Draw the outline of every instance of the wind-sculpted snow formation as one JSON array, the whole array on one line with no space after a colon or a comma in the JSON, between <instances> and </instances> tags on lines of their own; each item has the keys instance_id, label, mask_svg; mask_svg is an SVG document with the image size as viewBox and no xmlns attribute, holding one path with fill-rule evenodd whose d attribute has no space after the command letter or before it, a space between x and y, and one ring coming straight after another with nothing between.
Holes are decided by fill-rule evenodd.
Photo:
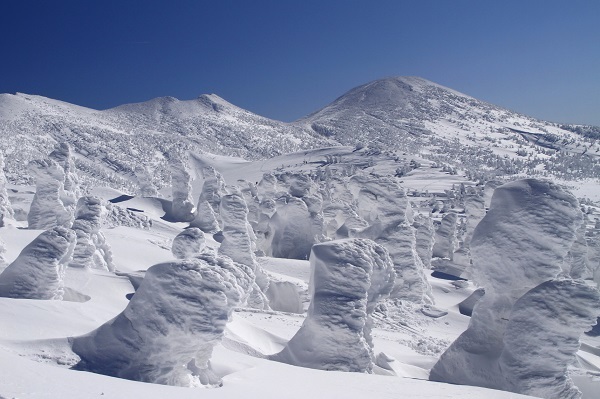
<instances>
[{"instance_id":1,"label":"wind-sculpted snow formation","mask_svg":"<svg viewBox=\"0 0 600 399\"><path fill-rule=\"evenodd\" d=\"M423 264L426 269L431 269L431 261L433 252L435 229L434 231L433 221L430 217L423 215L417 215L414 220L413 226L415 227L416 233L416 251Z\"/></svg>"},{"instance_id":2,"label":"wind-sculpted snow formation","mask_svg":"<svg viewBox=\"0 0 600 399\"><path fill-rule=\"evenodd\" d=\"M27 217L29 229L36 229L44 230L59 226L70 227L73 220L71 214L65 207L61 199L61 193L64 187L65 173L62 167L54 161L49 159L42 159L29 162L29 169L36 182L36 191Z\"/></svg>"},{"instance_id":3,"label":"wind-sculpted snow formation","mask_svg":"<svg viewBox=\"0 0 600 399\"><path fill-rule=\"evenodd\" d=\"M472 276L475 282L485 289L485 295L475 305L468 329L450 346L433 368L430 375L432 380L486 387L523 393L533 392L542 380L552 379L556 385L543 392L545 398L561 398L561 390L555 387L567 381L566 367L572 356L572 346L578 346L578 336L591 327L590 316L580 309L595 301L586 285L552 281L564 272L562 267L583 220L579 205L574 196L551 182L528 179L505 184L495 190L489 211L476 228L470 246L473 261ZM564 343L570 342L564 349L556 339L564 331ZM529 358L514 354L515 350L529 354ZM569 398L578 396L573 389L569 388ZM573 306L563 314L560 308ZM548 296L549 292L556 292L557 296ZM540 361L547 364L540 370ZM553 330L558 321L562 326ZM532 322L525 328L526 320Z\"/></svg>"},{"instance_id":4,"label":"wind-sculpted snow formation","mask_svg":"<svg viewBox=\"0 0 600 399\"><path fill-rule=\"evenodd\" d=\"M7 182L6 177L4 171L4 156L1 150L0 152L0 227L3 227L5 224L5 219L14 219L14 211L9 200L6 186Z\"/></svg>"},{"instance_id":5,"label":"wind-sculpted snow formation","mask_svg":"<svg viewBox=\"0 0 600 399\"><path fill-rule=\"evenodd\" d=\"M581 334L595 324L600 310L600 292L584 283L570 280L552 280L541 284L529 291L518 300L513 307L503 340L504 348L499 360L499 368L510 385L508 390L542 398L563 399L575 399L581 397L581 393L567 374L567 366L573 361L575 354L579 349L579 341Z\"/></svg>"},{"instance_id":6,"label":"wind-sculpted snow formation","mask_svg":"<svg viewBox=\"0 0 600 399\"><path fill-rule=\"evenodd\" d=\"M64 178L61 193L61 200L66 207L74 207L81 194L81 192L74 162L71 153L71 148L69 144L65 142L56 143L54 150L49 154L49 158L57 163L64 170Z\"/></svg>"},{"instance_id":7,"label":"wind-sculpted snow formation","mask_svg":"<svg viewBox=\"0 0 600 399\"><path fill-rule=\"evenodd\" d=\"M468 188L463 197L464 207L464 212L466 219L464 229L464 233L459 243L458 249L454 252L453 259L454 264L458 266L463 271L467 271L467 274L470 273L471 265L470 243L475 229L478 224L485 215L485 202L482 193L472 188Z\"/></svg>"},{"instance_id":8,"label":"wind-sculpted snow formation","mask_svg":"<svg viewBox=\"0 0 600 399\"><path fill-rule=\"evenodd\" d=\"M432 302L431 288L424 273L424 265L417 252L415 230L413 226L414 219L411 206L403 188L391 177L376 177L365 175L355 175L350 180L350 186L357 203L359 215L368 222L369 226L361 230L355 230L350 236L372 239L387 249L393 262L396 275L395 285L391 295L392 298L403 299L418 303L428 303Z\"/></svg>"},{"instance_id":9,"label":"wind-sculpted snow formation","mask_svg":"<svg viewBox=\"0 0 600 399\"><path fill-rule=\"evenodd\" d=\"M305 202L298 198L291 196L283 197L278 201L277 210L270 220L270 226L273 232L273 236L270 253L274 257L280 258L303 259L308 259L312 247L315 242L312 232L312 224L309 211Z\"/></svg>"},{"instance_id":10,"label":"wind-sculpted snow formation","mask_svg":"<svg viewBox=\"0 0 600 399\"><path fill-rule=\"evenodd\" d=\"M225 183L220 173L210 166L206 166L201 170L204 180L201 193L197 204L195 217L189 226L200 228L203 232L210 233L215 233L220 230L219 217L221 196L226 195Z\"/></svg>"},{"instance_id":11,"label":"wind-sculpted snow formation","mask_svg":"<svg viewBox=\"0 0 600 399\"><path fill-rule=\"evenodd\" d=\"M7 262L5 258L6 248L6 246L3 240L1 238L0 241L0 276L7 266Z\"/></svg>"},{"instance_id":12,"label":"wind-sculpted snow formation","mask_svg":"<svg viewBox=\"0 0 600 399\"><path fill-rule=\"evenodd\" d=\"M186 162L179 159L171 160L171 173L172 195L172 199L171 218L176 222L191 222L194 218L195 207L191 199L191 177Z\"/></svg>"},{"instance_id":13,"label":"wind-sculpted snow formation","mask_svg":"<svg viewBox=\"0 0 600 399\"><path fill-rule=\"evenodd\" d=\"M586 226L583 222L577 232L576 238L569 252L564 267L566 275L574 279L578 279L593 278L593 273L590 267L588 257L588 247L585 236L586 232Z\"/></svg>"},{"instance_id":14,"label":"wind-sculpted snow formation","mask_svg":"<svg viewBox=\"0 0 600 399\"><path fill-rule=\"evenodd\" d=\"M143 197L154 197L158 196L158 192L153 182L152 177L148 168L142 165L137 165L134 170L135 177L138 185L139 195Z\"/></svg>"},{"instance_id":15,"label":"wind-sculpted snow formation","mask_svg":"<svg viewBox=\"0 0 600 399\"><path fill-rule=\"evenodd\" d=\"M64 276L66 267L71 255L75 239L75 233L71 230L58 226L42 233L22 250L19 256L0 275L0 297L27 299L62 299L64 292Z\"/></svg>"},{"instance_id":16,"label":"wind-sculpted snow formation","mask_svg":"<svg viewBox=\"0 0 600 399\"><path fill-rule=\"evenodd\" d=\"M248 305L253 308L264 309L269 309L268 299L264 293L267 291L269 283L268 278L265 273L256 262L253 248L252 235L253 237L252 229L247 220L248 209L242 196L235 194L229 194L222 197L220 201L220 213L223 223L223 240L219 248L219 254L229 256L233 261L244 265L250 268L254 274L256 279L253 285L252 291L248 300Z\"/></svg>"},{"instance_id":17,"label":"wind-sculpted snow formation","mask_svg":"<svg viewBox=\"0 0 600 399\"><path fill-rule=\"evenodd\" d=\"M230 318L233 308L245 300L251 280L251 271L242 269L227 257L204 254L196 258L155 265L149 268L140 286L123 312L91 333L72 339L72 349L82 359L76 368L93 372L137 381L190 387L197 386L221 386L223 381L211 370L210 360L214 346L221 340L226 324Z\"/></svg>"},{"instance_id":18,"label":"wind-sculpted snow formation","mask_svg":"<svg viewBox=\"0 0 600 399\"><path fill-rule=\"evenodd\" d=\"M173 239L172 248L172 252L175 257L179 259L184 259L191 258L201 253L206 244L204 234L199 228L191 227L184 230Z\"/></svg>"},{"instance_id":19,"label":"wind-sculpted snow formation","mask_svg":"<svg viewBox=\"0 0 600 399\"><path fill-rule=\"evenodd\" d=\"M89 268L101 269L110 271L114 271L115 268L112 261L112 251L104 235L101 231L104 208L102 201L99 197L91 196L85 196L78 199L75 215L75 220L72 227L76 234L77 238L72 260L69 264L70 267Z\"/></svg>"},{"instance_id":20,"label":"wind-sculpted snow formation","mask_svg":"<svg viewBox=\"0 0 600 399\"><path fill-rule=\"evenodd\" d=\"M456 212L449 212L442 217L441 222L436 231L434 244L432 253L433 257L442 258L453 260L454 252L457 247L456 233L458 216Z\"/></svg>"},{"instance_id":21,"label":"wind-sculpted snow formation","mask_svg":"<svg viewBox=\"0 0 600 399\"><path fill-rule=\"evenodd\" d=\"M310 290L312 297L307 316L302 326L281 352L273 356L272 359L299 366L325 370L331 370L372 373L374 362L373 345L371 335L371 316L378 302L386 298L393 288L395 275L392 262L386 250L381 246L370 240L364 239L345 239L315 245L310 256L311 270Z\"/></svg>"}]
</instances>

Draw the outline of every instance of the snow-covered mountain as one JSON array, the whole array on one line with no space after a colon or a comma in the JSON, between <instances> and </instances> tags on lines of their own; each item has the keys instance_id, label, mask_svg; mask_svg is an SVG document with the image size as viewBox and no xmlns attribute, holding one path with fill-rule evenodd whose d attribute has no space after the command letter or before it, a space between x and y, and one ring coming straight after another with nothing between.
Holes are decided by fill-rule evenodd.
<instances>
[{"instance_id":1,"label":"snow-covered mountain","mask_svg":"<svg viewBox=\"0 0 600 399\"><path fill-rule=\"evenodd\" d=\"M495 106L418 77L396 77L379 80L354 88L324 108L293 123L286 123L259 116L229 103L216 95L202 95L195 100L181 101L171 97L161 97L143 103L129 104L102 111L90 109L43 97L23 94L0 94L0 144L5 151L7 178L14 183L30 182L23 164L48 153L56 142L68 142L74 149L77 167L85 183L106 185L127 190L134 184L133 171L136 165L145 164L158 188L169 183L168 159L181 157L186 151L234 156L250 159L263 159L289 152L335 145L368 145L373 148L401 151L414 156L431 160L453 172L461 170L472 180L502 175L554 176L568 180L600 177L600 129L592 126L566 125L542 121Z\"/></svg>"},{"instance_id":2,"label":"snow-covered mountain","mask_svg":"<svg viewBox=\"0 0 600 399\"><path fill-rule=\"evenodd\" d=\"M600 147L597 143L598 128L587 126L562 125L533 118L484 102L419 77L394 77L374 81L352 89L327 106L297 121L296 125L312 129L343 144L352 145L359 143L377 144L382 148L393 148L442 162L473 173L512 174L520 172L532 175L541 175L545 173L570 179L600 176Z\"/></svg>"},{"instance_id":3,"label":"snow-covered mountain","mask_svg":"<svg viewBox=\"0 0 600 399\"><path fill-rule=\"evenodd\" d=\"M6 171L9 179L16 182L27 180L27 174L22 165L29 160L45 156L56 142L67 141L75 149L77 168L90 178L119 187L127 187L135 165L144 164L152 170L157 183L168 181L167 165L169 158L181 156L185 151L206 152L243 157L252 159L269 157L291 151L333 144L329 140L309 129L304 129L259 116L235 106L215 95L203 95L194 100L181 101L171 97L157 98L146 102L126 105L102 111L98 111L43 97L17 93L17 95L0 94L0 143L6 154Z\"/></svg>"}]
</instances>

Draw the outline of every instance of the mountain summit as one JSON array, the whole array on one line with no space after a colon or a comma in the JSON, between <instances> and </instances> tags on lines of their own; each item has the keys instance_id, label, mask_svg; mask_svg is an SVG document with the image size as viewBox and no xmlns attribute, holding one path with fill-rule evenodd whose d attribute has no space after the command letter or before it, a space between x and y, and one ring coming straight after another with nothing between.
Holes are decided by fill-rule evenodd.
<instances>
[{"instance_id":1,"label":"mountain summit","mask_svg":"<svg viewBox=\"0 0 600 399\"><path fill-rule=\"evenodd\" d=\"M374 81L352 89L324 108L292 123L286 123L266 118L240 108L214 94L202 95L195 99L184 101L171 97L163 97L140 103L128 104L101 111L39 96L23 94L0 94L0 143L6 156L6 170L9 181L27 183L31 179L23 165L33 159L44 157L59 142L68 142L73 148L77 167L86 180L98 180L113 186L126 188L133 183L133 171L139 163L149 166L158 185L162 186L169 181L168 161L189 151L242 157L250 159L262 159L290 152L341 144L353 146L363 144L388 150L398 150L457 169L480 173L514 174L519 170L527 170L537 173L548 173L567 178L600 177L599 150L596 139L600 137L600 129L541 121L490 104L418 77L394 77ZM572 154L582 155L573 159Z\"/></svg>"}]
</instances>

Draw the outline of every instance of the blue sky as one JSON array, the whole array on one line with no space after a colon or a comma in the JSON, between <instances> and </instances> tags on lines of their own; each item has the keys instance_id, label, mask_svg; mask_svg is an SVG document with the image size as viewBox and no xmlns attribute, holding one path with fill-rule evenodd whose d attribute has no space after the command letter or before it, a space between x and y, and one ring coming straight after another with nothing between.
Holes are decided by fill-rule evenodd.
<instances>
[{"instance_id":1,"label":"blue sky","mask_svg":"<svg viewBox=\"0 0 600 399\"><path fill-rule=\"evenodd\" d=\"M214 93L239 106L268 117L291 121L322 107L351 88L378 78L399 75L416 75L501 106L547 120L600 125L600 0L535 0L503 1L472 0L407 1L217 0L207 1L59 0L55 1L0 0L0 92L22 92L42 95L98 109L165 96L190 99L204 93Z\"/></svg>"}]
</instances>

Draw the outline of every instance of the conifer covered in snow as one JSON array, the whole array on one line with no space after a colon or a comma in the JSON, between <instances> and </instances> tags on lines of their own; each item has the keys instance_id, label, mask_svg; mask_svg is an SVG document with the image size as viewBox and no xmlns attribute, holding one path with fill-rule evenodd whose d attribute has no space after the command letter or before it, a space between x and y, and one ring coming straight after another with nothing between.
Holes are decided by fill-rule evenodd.
<instances>
[{"instance_id":1,"label":"conifer covered in snow","mask_svg":"<svg viewBox=\"0 0 600 399\"><path fill-rule=\"evenodd\" d=\"M91 196L85 196L78 199L75 215L75 219L71 228L76 232L77 238L72 260L69 264L70 267L89 268L102 269L110 271L114 271L115 268L112 260L112 251L104 235L101 231L104 208L102 201L99 197Z\"/></svg>"},{"instance_id":2,"label":"conifer covered in snow","mask_svg":"<svg viewBox=\"0 0 600 399\"><path fill-rule=\"evenodd\" d=\"M172 248L172 252L175 257L179 259L184 259L191 258L201 253L206 244L204 234L199 228L191 227L184 230L173 239Z\"/></svg>"},{"instance_id":3,"label":"conifer covered in snow","mask_svg":"<svg viewBox=\"0 0 600 399\"><path fill-rule=\"evenodd\" d=\"M310 256L311 268L310 290L313 295L307 316L302 326L281 352L273 356L272 359L299 366L319 369L358 372L373 372L374 361L373 346L371 335L371 316L378 302L387 297L392 290L395 276L392 263L385 249L371 240L363 239L344 239L314 245Z\"/></svg>"},{"instance_id":4,"label":"conifer covered in snow","mask_svg":"<svg viewBox=\"0 0 600 399\"><path fill-rule=\"evenodd\" d=\"M417 252L413 213L403 188L399 186L395 180L389 177L381 177L375 178L365 175L356 175L351 178L350 185L357 202L359 215L368 222L369 226L361 230L354 231L351 236L371 239L387 249L393 262L396 275L395 286L391 294L392 298L404 299L418 303L432 303L431 289L424 272L424 266Z\"/></svg>"},{"instance_id":5,"label":"conifer covered in snow","mask_svg":"<svg viewBox=\"0 0 600 399\"><path fill-rule=\"evenodd\" d=\"M485 295L475 305L468 329L449 347L432 369L430 378L437 381L481 386L524 393L538 394L543 391L529 391L529 387L545 384L550 380L556 385L567 384L566 368L578 343L579 336L593 324L591 313L600 311L590 306L585 313L580 310L598 301L597 294L593 295L587 286L572 281L556 282L555 278L565 272L563 265L583 218L576 198L554 183L532 179L527 179L502 185L495 190L489 211L476 228L471 243L473 262L472 275L475 282L485 288ZM544 397L551 399L562 397L559 389L550 388L544 392ZM562 343L571 342L564 347L555 342L562 333ZM564 388L571 393L564 397L578 397L571 388ZM524 353L536 353L526 359L522 358ZM572 307L571 311L559 311L565 307Z\"/></svg>"},{"instance_id":6,"label":"conifer covered in snow","mask_svg":"<svg viewBox=\"0 0 600 399\"><path fill-rule=\"evenodd\" d=\"M71 148L69 144L65 142L56 143L55 149L49 154L49 159L54 161L63 169L64 173L63 189L61 192L61 200L66 207L74 207L81 194L78 177L77 177L75 165L71 152Z\"/></svg>"},{"instance_id":7,"label":"conifer covered in snow","mask_svg":"<svg viewBox=\"0 0 600 399\"><path fill-rule=\"evenodd\" d=\"M42 233L23 249L19 255L0 275L0 297L31 299L62 299L64 291L64 276L66 267L71 255L75 239L74 231L58 226Z\"/></svg>"},{"instance_id":8,"label":"conifer covered in snow","mask_svg":"<svg viewBox=\"0 0 600 399\"><path fill-rule=\"evenodd\" d=\"M265 294L269 284L268 278L258 265L254 254L252 238L252 229L247 220L248 209L242 196L237 194L229 194L222 197L220 203L220 213L223 223L223 240L219 248L219 254L228 256L235 262L245 265L251 269L256 277L251 294L248 300L248 305L254 308L265 309L269 309L268 300Z\"/></svg>"},{"instance_id":9,"label":"conifer covered in snow","mask_svg":"<svg viewBox=\"0 0 600 399\"><path fill-rule=\"evenodd\" d=\"M10 203L8 196L6 185L7 184L6 177L4 171L4 156L1 150L0 153L0 227L4 227L6 219L14 219L14 212Z\"/></svg>"},{"instance_id":10,"label":"conifer covered in snow","mask_svg":"<svg viewBox=\"0 0 600 399\"><path fill-rule=\"evenodd\" d=\"M200 257L155 265L149 268L140 286L124 311L115 318L88 334L73 339L73 351L82 359L76 368L103 374L139 381L178 386L220 386L223 382L211 369L210 360L214 346L219 343L234 306L240 304L246 295L250 277L248 270L242 271L230 258L206 254Z\"/></svg>"},{"instance_id":11,"label":"conifer covered in snow","mask_svg":"<svg viewBox=\"0 0 600 399\"><path fill-rule=\"evenodd\" d=\"M29 169L36 182L36 191L27 218L29 228L43 230L52 228L58 226L70 227L72 220L72 215L65 207L61 199L61 193L64 187L65 175L63 168L53 160L47 159L42 159L29 162Z\"/></svg>"},{"instance_id":12,"label":"conifer covered in snow","mask_svg":"<svg viewBox=\"0 0 600 399\"><path fill-rule=\"evenodd\" d=\"M138 186L139 191L139 195L143 197L155 197L159 194L153 182L152 177L147 167L142 165L136 165L134 172L135 176Z\"/></svg>"},{"instance_id":13,"label":"conifer covered in snow","mask_svg":"<svg viewBox=\"0 0 600 399\"><path fill-rule=\"evenodd\" d=\"M194 218L195 207L191 199L191 177L186 162L178 158L171 160L171 173L172 199L171 216L174 222L191 222Z\"/></svg>"}]
</instances>

